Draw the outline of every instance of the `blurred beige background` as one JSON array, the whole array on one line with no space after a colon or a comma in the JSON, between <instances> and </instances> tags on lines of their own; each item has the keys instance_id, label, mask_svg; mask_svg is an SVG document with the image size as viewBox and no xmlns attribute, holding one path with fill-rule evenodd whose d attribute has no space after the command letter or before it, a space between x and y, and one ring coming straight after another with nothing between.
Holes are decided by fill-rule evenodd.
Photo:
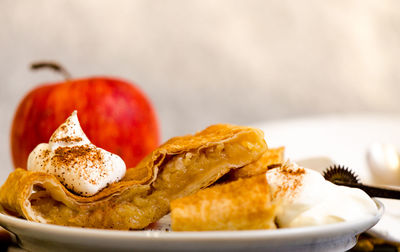
<instances>
[{"instance_id":1,"label":"blurred beige background","mask_svg":"<svg viewBox=\"0 0 400 252\"><path fill-rule=\"evenodd\" d=\"M160 120L163 139L192 132L212 123L223 122L246 124L291 117L298 117L337 113L400 113L400 72L398 60L400 56L400 2L396 0L360 0L292 1L282 0L270 1L228 0L220 1L202 0L197 1L175 0L170 1L88 0L35 0L1 0L0 5L0 105L1 118L0 129L0 181L2 182L11 169L9 146L9 133L13 114L20 99L31 89L41 83L61 80L60 76L50 72L31 73L27 68L33 60L50 59L62 62L74 76L111 75L134 81L144 90L154 103Z\"/></svg>"}]
</instances>

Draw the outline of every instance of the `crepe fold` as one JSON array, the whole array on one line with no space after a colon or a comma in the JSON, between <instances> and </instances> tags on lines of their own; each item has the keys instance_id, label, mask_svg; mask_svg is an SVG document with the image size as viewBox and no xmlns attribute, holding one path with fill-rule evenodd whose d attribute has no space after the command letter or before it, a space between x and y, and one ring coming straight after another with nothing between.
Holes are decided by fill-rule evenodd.
<instances>
[{"instance_id":1,"label":"crepe fold","mask_svg":"<svg viewBox=\"0 0 400 252\"><path fill-rule=\"evenodd\" d=\"M5 183L0 189L0 203L4 210L15 215L37 222L71 226L113 229L142 229L168 213L170 209L170 201L189 195L208 186L232 169L242 167L256 160L265 152L267 148L262 131L254 128L222 124L211 126L196 134L172 138L143 159L136 167L127 170L125 177L120 181L112 184L95 195L90 197L82 197L67 190L58 180L55 176L39 172L35 172L18 169L11 173Z\"/></svg>"}]
</instances>

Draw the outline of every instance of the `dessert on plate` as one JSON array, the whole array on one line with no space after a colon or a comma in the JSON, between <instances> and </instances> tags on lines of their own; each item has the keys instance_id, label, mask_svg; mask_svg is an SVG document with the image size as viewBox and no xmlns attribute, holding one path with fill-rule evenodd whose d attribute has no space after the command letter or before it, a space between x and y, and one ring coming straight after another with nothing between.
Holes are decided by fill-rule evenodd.
<instances>
[{"instance_id":1,"label":"dessert on plate","mask_svg":"<svg viewBox=\"0 0 400 252\"><path fill-rule=\"evenodd\" d=\"M268 169L270 162L264 159L263 163L258 161L257 165L265 166L266 173L248 178L248 171L244 173L234 172L243 175L243 177L224 184L201 190L191 195L171 201L171 221L173 230L178 231L212 230L223 229L227 230L244 229L260 229L261 224L257 217L265 215L263 220L268 221L272 218L277 228L289 228L322 225L346 221L359 220L376 215L378 209L375 203L366 193L359 189L336 185L324 179L322 175L313 170L301 167L292 162L285 162L281 166ZM219 218L223 224L215 225L214 220ZM243 214L236 214L236 209L243 209ZM264 227L274 228L275 226L270 224L265 224ZM268 189L260 190L260 186L267 185ZM258 171L262 169L253 167L252 169ZM246 166L239 169L250 169ZM229 222L225 219L229 215Z\"/></svg>"},{"instance_id":2,"label":"dessert on plate","mask_svg":"<svg viewBox=\"0 0 400 252\"><path fill-rule=\"evenodd\" d=\"M255 128L223 124L213 125L196 134L172 138L143 159L136 167L127 170L124 161L119 157L92 144L81 128L75 111L54 133L48 143L39 144L31 153L28 160L28 170L18 169L11 173L5 183L0 189L0 205L3 212L37 222L70 226L110 229L137 230L151 226L171 211L171 226L174 231L235 230L287 228L320 225L360 219L377 214L377 207L374 201L361 190L335 185L327 181L317 172L297 165L284 159L284 147L268 149L262 131Z\"/></svg>"},{"instance_id":3,"label":"dessert on plate","mask_svg":"<svg viewBox=\"0 0 400 252\"><path fill-rule=\"evenodd\" d=\"M31 221L70 226L116 229L142 229L156 221L169 212L171 201L194 193L212 184L230 170L244 166L258 159L267 149L262 130L253 128L221 124L211 126L193 135L172 138L143 159L136 167L125 171L125 166L120 158L91 144L80 127L76 111L54 133L48 144L41 144L32 152L28 162L28 170L18 169L11 173L5 183L0 189L0 203L4 211Z\"/></svg>"}]
</instances>

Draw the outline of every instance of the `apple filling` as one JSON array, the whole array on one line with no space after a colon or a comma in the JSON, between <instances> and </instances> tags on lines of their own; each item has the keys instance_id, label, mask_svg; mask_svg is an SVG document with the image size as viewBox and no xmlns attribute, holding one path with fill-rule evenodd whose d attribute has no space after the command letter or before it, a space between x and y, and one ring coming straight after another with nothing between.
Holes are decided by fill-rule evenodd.
<instances>
[{"instance_id":1,"label":"apple filling","mask_svg":"<svg viewBox=\"0 0 400 252\"><path fill-rule=\"evenodd\" d=\"M246 164L241 160L251 158L251 151L245 141L240 141L240 139L235 143L227 145L223 143L210 147L174 156L168 162L164 167L159 177L155 182L153 186L156 190L161 191L169 195L174 195L169 199L174 199L183 195L186 195L196 187L204 188L210 184L210 181L214 182L220 177L231 169L241 167Z\"/></svg>"}]
</instances>

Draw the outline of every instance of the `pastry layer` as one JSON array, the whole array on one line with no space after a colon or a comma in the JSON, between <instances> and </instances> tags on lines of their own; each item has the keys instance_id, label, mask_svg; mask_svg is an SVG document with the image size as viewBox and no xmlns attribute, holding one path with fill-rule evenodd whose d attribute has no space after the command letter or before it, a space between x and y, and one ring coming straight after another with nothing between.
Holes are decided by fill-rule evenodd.
<instances>
[{"instance_id":1,"label":"pastry layer","mask_svg":"<svg viewBox=\"0 0 400 252\"><path fill-rule=\"evenodd\" d=\"M229 173L224 176L223 181L231 181L236 180L239 178L246 178L267 173L268 169L277 167L281 166L284 162L284 152L285 148L282 147L267 149L259 159L245 166L238 169L231 170Z\"/></svg>"},{"instance_id":2,"label":"pastry layer","mask_svg":"<svg viewBox=\"0 0 400 252\"><path fill-rule=\"evenodd\" d=\"M59 182L55 176L39 172L32 172L18 169L11 173L4 185L0 189L0 203L4 209L32 221L72 226L119 229L141 229L168 213L170 201L180 197L189 195L213 183L219 178L232 169L244 166L258 159L267 148L262 131L254 128L220 124L211 126L197 134L173 138L155 150L140 162L137 167L128 170L125 176L121 181L112 184L94 196L84 197L71 193Z\"/></svg>"},{"instance_id":3,"label":"pastry layer","mask_svg":"<svg viewBox=\"0 0 400 252\"><path fill-rule=\"evenodd\" d=\"M265 175L260 175L249 178L243 179L228 183L214 186L199 191L191 195L175 200L171 202L171 211L172 229L175 231L195 231L218 230L236 230L267 229L276 228L274 223L275 213L275 205L271 203L271 197L267 180Z\"/></svg>"}]
</instances>

